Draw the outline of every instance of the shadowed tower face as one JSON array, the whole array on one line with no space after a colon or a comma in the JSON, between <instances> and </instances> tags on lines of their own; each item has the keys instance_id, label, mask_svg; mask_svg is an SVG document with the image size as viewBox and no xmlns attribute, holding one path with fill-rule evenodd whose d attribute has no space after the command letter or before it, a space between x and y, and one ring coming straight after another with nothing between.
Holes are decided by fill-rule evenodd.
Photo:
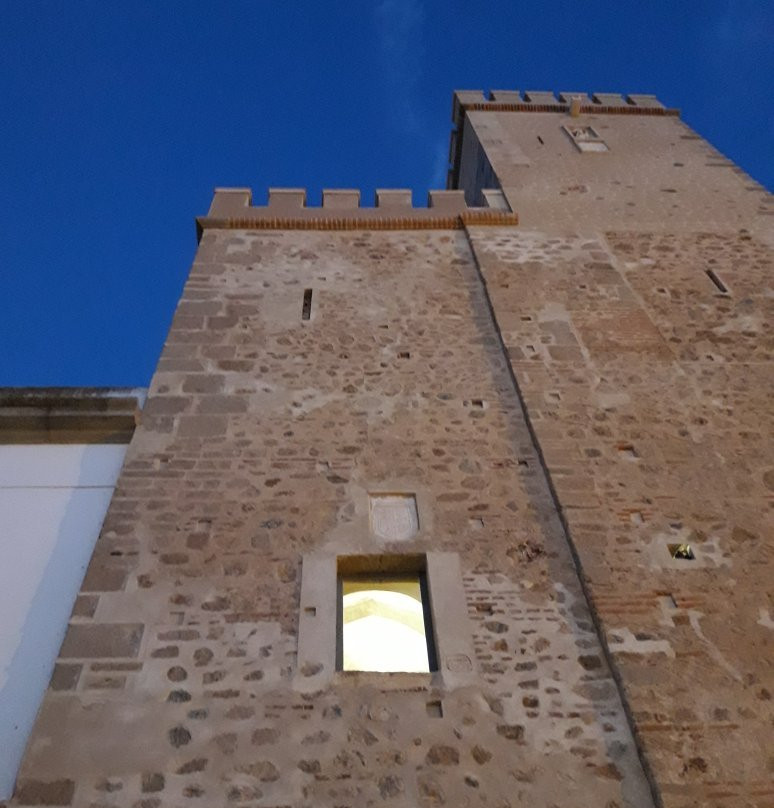
<instances>
[{"instance_id":1,"label":"shadowed tower face","mask_svg":"<svg viewBox=\"0 0 774 808\"><path fill-rule=\"evenodd\" d=\"M449 190L431 192L428 208L413 207L408 191L379 190L374 208L361 205L358 191L325 191L321 208L307 206L303 189L274 189L266 206L253 206L247 189L220 189L198 227L200 244L81 593L91 607L74 613L56 665L61 674L44 699L11 804L178 806L192 801L257 806L632 806L740 805L765 792L768 691L772 621L765 600L765 498L770 491L765 280L772 261L770 198L651 97L572 99L545 93L456 93ZM690 545L692 559L669 549Z\"/></svg>"}]
</instances>

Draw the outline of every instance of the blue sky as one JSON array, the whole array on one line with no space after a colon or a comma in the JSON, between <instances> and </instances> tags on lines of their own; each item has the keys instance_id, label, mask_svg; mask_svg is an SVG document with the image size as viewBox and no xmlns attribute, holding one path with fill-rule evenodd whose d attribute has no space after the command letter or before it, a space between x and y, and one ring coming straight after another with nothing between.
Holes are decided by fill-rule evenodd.
<instances>
[{"instance_id":1,"label":"blue sky","mask_svg":"<svg viewBox=\"0 0 774 808\"><path fill-rule=\"evenodd\" d=\"M667 105L681 107L684 119L769 189L774 186L774 3L757 0L626 0L597 2L418 0L188 2L76 0L70 3L0 0L0 385L147 385L195 250L194 215L206 213L214 186L252 186L256 203L263 203L269 186L303 186L317 205L322 187L359 187L370 204L375 187L412 187L416 204L424 201L429 187L444 187L452 89L541 89L656 93Z\"/></svg>"}]
</instances>

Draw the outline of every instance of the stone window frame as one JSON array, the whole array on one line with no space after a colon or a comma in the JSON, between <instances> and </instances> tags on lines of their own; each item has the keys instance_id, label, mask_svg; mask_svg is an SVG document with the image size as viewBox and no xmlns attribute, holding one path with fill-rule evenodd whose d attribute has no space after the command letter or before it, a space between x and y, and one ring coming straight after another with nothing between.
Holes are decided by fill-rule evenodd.
<instances>
[{"instance_id":1,"label":"stone window frame","mask_svg":"<svg viewBox=\"0 0 774 808\"><path fill-rule=\"evenodd\" d=\"M365 684L384 689L418 688L422 689L463 687L472 684L477 680L472 628L469 619L458 553L446 552L397 554L340 554L314 553L302 555L302 571L299 610L297 663L294 679L294 688L303 692L315 692L333 683ZM337 634L339 622L338 612L340 607L339 576L341 572L387 574L424 572L437 669L428 673L394 673L347 671L337 670Z\"/></svg>"},{"instance_id":2,"label":"stone window frame","mask_svg":"<svg viewBox=\"0 0 774 808\"><path fill-rule=\"evenodd\" d=\"M574 126L564 124L562 128L579 151L583 153L600 153L609 152L610 148L606 142L592 126L588 125L578 125ZM591 134L588 136L579 137L575 130L586 130Z\"/></svg>"}]
</instances>

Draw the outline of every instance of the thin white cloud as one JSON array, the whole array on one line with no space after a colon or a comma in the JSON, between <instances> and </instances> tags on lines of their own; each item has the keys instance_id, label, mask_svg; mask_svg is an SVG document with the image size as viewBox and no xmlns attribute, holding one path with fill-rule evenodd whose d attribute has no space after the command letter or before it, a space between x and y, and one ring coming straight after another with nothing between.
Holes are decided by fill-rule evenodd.
<instances>
[{"instance_id":1,"label":"thin white cloud","mask_svg":"<svg viewBox=\"0 0 774 808\"><path fill-rule=\"evenodd\" d=\"M413 134L425 129L418 108L417 87L422 68L424 50L423 43L423 30L425 19L425 9L422 0L383 0L374 8L379 44L380 73L388 101L388 109L394 118L393 125L408 134Z\"/></svg>"},{"instance_id":2,"label":"thin white cloud","mask_svg":"<svg viewBox=\"0 0 774 808\"><path fill-rule=\"evenodd\" d=\"M449 139L449 135L445 133L437 140L434 152L433 168L430 185L430 189L445 189L446 185L448 169Z\"/></svg>"},{"instance_id":3,"label":"thin white cloud","mask_svg":"<svg viewBox=\"0 0 774 808\"><path fill-rule=\"evenodd\" d=\"M716 41L723 46L737 49L741 45L755 46L772 43L772 25L774 21L774 13L768 4L754 0L727 0L725 9L715 17L708 15L707 20Z\"/></svg>"}]
</instances>

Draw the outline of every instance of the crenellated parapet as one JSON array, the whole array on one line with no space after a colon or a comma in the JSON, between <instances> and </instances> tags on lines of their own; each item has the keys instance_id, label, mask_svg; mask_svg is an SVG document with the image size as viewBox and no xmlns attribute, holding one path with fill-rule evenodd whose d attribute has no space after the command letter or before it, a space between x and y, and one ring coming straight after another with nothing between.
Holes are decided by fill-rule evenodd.
<instances>
[{"instance_id":1,"label":"crenellated parapet","mask_svg":"<svg viewBox=\"0 0 774 808\"><path fill-rule=\"evenodd\" d=\"M361 205L361 191L350 189L324 189L321 206L307 206L307 191L302 188L269 188L267 205L257 206L252 205L252 191L248 188L216 188L208 215L196 218L198 238L207 229L314 230L358 230L458 229L468 225L516 225L518 220L499 188L483 192L483 205L478 207L468 206L462 190L430 190L426 207L414 207L410 189L376 189L375 204L369 207Z\"/></svg>"},{"instance_id":2,"label":"crenellated parapet","mask_svg":"<svg viewBox=\"0 0 774 808\"><path fill-rule=\"evenodd\" d=\"M488 98L483 90L461 90L455 92L453 97L452 120L459 128L467 110L509 111L524 112L557 112L581 114L600 114L679 115L679 110L665 107L654 94L622 94L598 92L588 95L582 92L561 92L557 94L551 91L491 90Z\"/></svg>"}]
</instances>

